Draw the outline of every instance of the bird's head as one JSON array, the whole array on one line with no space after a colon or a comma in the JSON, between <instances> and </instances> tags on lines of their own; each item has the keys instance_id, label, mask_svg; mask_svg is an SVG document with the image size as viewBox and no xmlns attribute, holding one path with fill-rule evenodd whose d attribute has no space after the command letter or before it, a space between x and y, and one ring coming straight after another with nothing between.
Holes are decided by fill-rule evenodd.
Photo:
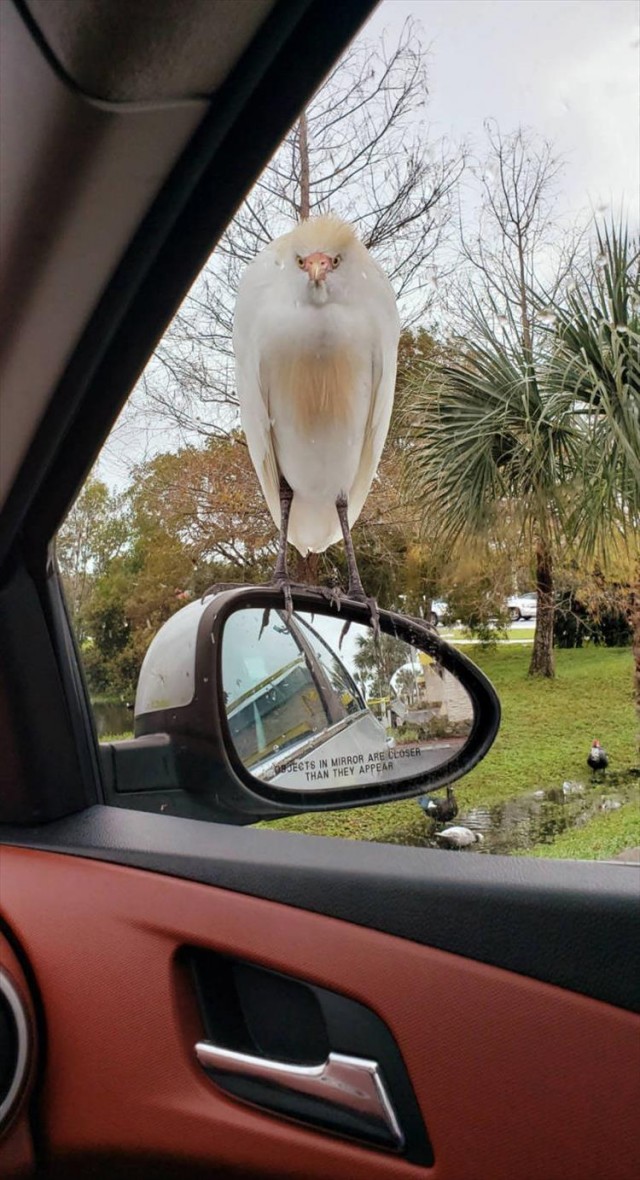
<instances>
[{"instance_id":1,"label":"bird's head","mask_svg":"<svg viewBox=\"0 0 640 1180\"><path fill-rule=\"evenodd\" d=\"M601 744L599 740L595 739L592 743L592 748L601 748Z\"/></svg>"},{"instance_id":2,"label":"bird's head","mask_svg":"<svg viewBox=\"0 0 640 1180\"><path fill-rule=\"evenodd\" d=\"M365 249L357 238L352 227L333 216L320 216L303 222L277 242L280 264L292 273L298 272L293 281L298 297L318 306L324 305L333 297L340 297L348 284L349 273L358 255L366 254Z\"/></svg>"}]
</instances>

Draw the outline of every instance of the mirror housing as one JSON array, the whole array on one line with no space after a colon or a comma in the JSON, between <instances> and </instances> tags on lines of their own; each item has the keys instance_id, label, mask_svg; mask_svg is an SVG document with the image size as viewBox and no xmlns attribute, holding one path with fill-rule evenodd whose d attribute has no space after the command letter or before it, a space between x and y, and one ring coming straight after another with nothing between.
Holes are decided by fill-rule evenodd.
<instances>
[{"instance_id":1,"label":"mirror housing","mask_svg":"<svg viewBox=\"0 0 640 1180\"><path fill-rule=\"evenodd\" d=\"M499 729L500 707L496 693L487 678L469 659L446 642L426 622L381 609L379 613L380 633L406 643L463 686L471 705L464 741L451 742L438 765L425 766L425 758L402 759L402 776L380 775L354 783L351 775L342 781L305 787L294 778L283 790L283 770L288 755L274 745L270 769L258 778L241 757L227 715L228 688L223 681L223 652L226 626L234 614L243 611L259 611L264 622L277 617L280 632L288 625L281 590L275 587L249 586L223 591L201 602L193 602L170 619L154 638L143 663L136 698L134 740L102 746L108 801L119 805L241 824L300 813L363 806L414 797L450 784L467 773L489 750ZM304 617L321 625L323 619L373 629L368 606L343 599L338 610L327 594L307 588L293 590L293 618ZM366 731L384 751L384 730L359 695L352 735ZM321 742L340 730L343 750L351 723L331 717L332 730L316 739ZM330 654L348 677L340 646ZM391 750L389 766L399 764L402 750Z\"/></svg>"}]
</instances>

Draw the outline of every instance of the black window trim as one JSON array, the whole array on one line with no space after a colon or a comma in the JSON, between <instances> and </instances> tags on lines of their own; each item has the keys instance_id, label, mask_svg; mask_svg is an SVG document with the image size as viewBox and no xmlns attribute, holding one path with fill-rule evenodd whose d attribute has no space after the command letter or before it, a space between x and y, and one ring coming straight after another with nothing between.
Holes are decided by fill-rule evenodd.
<instances>
[{"instance_id":1,"label":"black window trim","mask_svg":"<svg viewBox=\"0 0 640 1180\"><path fill-rule=\"evenodd\" d=\"M34 636L34 643L17 653L0 673L0 709L4 690L8 703L9 738L20 746L15 765L23 768L11 778L9 813L13 820L52 819L104 799L97 756L97 743L83 675L56 573L51 540L88 474L113 423L154 348L242 199L325 74L375 7L378 0L353 0L337 6L327 22L325 0L279 0L226 82L213 97L210 108L134 236L71 356L0 514L0 630L9 634L15 618L25 636ZM46 748L52 765L66 766L54 789L43 782L40 766ZM16 700L32 699L34 716L17 716ZM0 820L7 817L6 800L0 800ZM47 712L59 717L55 728L47 723Z\"/></svg>"},{"instance_id":2,"label":"black window trim","mask_svg":"<svg viewBox=\"0 0 640 1180\"><path fill-rule=\"evenodd\" d=\"M378 0L353 0L335 7L328 22L324 0L279 0L234 70L212 100L207 113L140 226L81 337L57 387L0 516L0 571L17 542L29 557L34 553L43 572L46 548L92 466L113 423L157 343L233 215L240 202L327 71L376 6Z\"/></svg>"}]
</instances>

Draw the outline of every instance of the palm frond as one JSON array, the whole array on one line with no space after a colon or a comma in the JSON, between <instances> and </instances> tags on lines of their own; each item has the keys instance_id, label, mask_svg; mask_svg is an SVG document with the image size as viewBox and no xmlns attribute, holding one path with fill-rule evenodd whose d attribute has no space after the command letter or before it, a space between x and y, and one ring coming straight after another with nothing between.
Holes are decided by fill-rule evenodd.
<instances>
[{"instance_id":1,"label":"palm frond","mask_svg":"<svg viewBox=\"0 0 640 1180\"><path fill-rule=\"evenodd\" d=\"M582 549L592 552L620 529L625 534L640 527L640 275L638 245L632 241L624 223L613 221L598 227L596 251L592 253L590 273L584 281L551 306L554 321L550 357L544 376L552 407L570 402L577 422L581 444L576 472L583 486L583 496L569 521L573 535Z\"/></svg>"},{"instance_id":2,"label":"palm frond","mask_svg":"<svg viewBox=\"0 0 640 1180\"><path fill-rule=\"evenodd\" d=\"M412 385L409 399L413 442L409 459L411 489L428 507L427 527L439 530L451 543L464 534L486 531L499 513L507 511L525 521L544 518L547 528L560 521L565 510L559 490L574 464L578 443L573 415L567 413L551 415L534 366L511 339L501 340L481 313L474 317L474 338L457 341L456 359L435 366Z\"/></svg>"}]
</instances>

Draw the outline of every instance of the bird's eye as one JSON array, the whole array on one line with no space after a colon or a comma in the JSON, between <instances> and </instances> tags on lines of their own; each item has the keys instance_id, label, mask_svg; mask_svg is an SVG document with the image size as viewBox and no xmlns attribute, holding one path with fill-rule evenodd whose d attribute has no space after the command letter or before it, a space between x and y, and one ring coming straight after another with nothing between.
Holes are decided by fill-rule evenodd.
<instances>
[{"instance_id":1,"label":"bird's eye","mask_svg":"<svg viewBox=\"0 0 640 1180\"><path fill-rule=\"evenodd\" d=\"M332 259L332 266L335 270L341 263L342 259L341 255L337 254Z\"/></svg>"},{"instance_id":2,"label":"bird's eye","mask_svg":"<svg viewBox=\"0 0 640 1180\"><path fill-rule=\"evenodd\" d=\"M296 260L299 267L299 268L303 269L304 267L304 260L301 256L297 256Z\"/></svg>"}]
</instances>

